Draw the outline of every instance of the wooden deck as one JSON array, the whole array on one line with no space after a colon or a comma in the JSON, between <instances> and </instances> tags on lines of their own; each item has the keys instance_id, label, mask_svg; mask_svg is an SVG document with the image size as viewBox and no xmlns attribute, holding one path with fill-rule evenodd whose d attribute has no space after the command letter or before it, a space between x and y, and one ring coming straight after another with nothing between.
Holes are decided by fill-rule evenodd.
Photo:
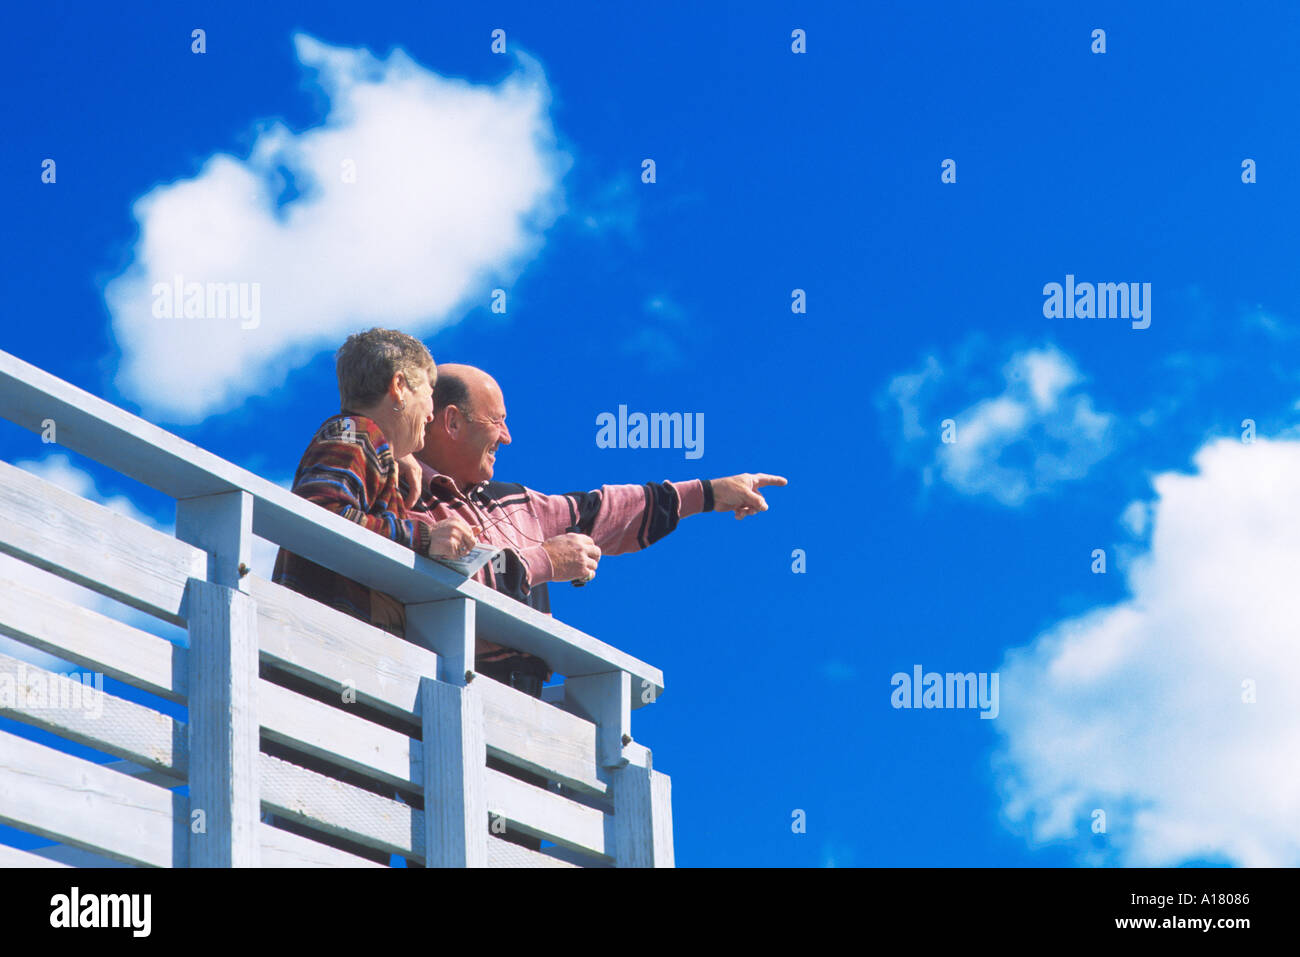
<instances>
[{"instance_id":1,"label":"wooden deck","mask_svg":"<svg viewBox=\"0 0 1300 957\"><path fill-rule=\"evenodd\" d=\"M0 634L125 686L75 702L49 694L60 676L11 655L0 655L0 714L117 759L103 764L0 730L0 822L59 843L30 851L0 845L0 866L383 866L335 845L399 856L411 866L673 866L669 778L651 767L651 752L631 738L631 711L660 698L664 682L658 669L444 568L0 351L0 415L39 434L48 419L56 422L58 443L160 491L176 500L176 535L167 535L0 461L0 551L186 631L188 648L28 584L0 580ZM407 606L406 642L248 572L254 534L394 596ZM566 679L539 701L472 671L476 635L542 656ZM488 756L548 780L542 788L486 766ZM497 836L507 827L551 844L532 851ZM310 837L275 826L282 822L309 828Z\"/></svg>"}]
</instances>

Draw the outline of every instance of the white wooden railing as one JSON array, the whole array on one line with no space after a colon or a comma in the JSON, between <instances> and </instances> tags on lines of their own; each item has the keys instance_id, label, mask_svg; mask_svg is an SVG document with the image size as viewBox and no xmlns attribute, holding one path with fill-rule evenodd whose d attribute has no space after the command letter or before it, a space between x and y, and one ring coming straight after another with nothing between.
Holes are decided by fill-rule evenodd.
<instances>
[{"instance_id":1,"label":"white wooden railing","mask_svg":"<svg viewBox=\"0 0 1300 957\"><path fill-rule=\"evenodd\" d=\"M0 866L124 863L149 866L377 866L336 846L338 839L420 866L672 866L670 779L652 768L650 751L631 739L630 711L658 699L664 684L659 670L331 513L4 352L0 352L0 415L36 433L54 431L59 443L176 500L175 536L167 535L0 461L0 552L187 630L188 648L34 586L0 578L0 634L130 686L130 696L102 694L99 713L32 695L0 695L0 714L121 759L105 765L0 730L0 822L59 843L32 851L0 845ZM407 606L406 642L249 572L254 534L395 597ZM539 655L565 680L538 700L473 672L475 636ZM0 676L52 689L58 676L13 657L0 654ZM486 766L487 756L549 779L545 789ZM551 843L537 852L498 837L504 827Z\"/></svg>"}]
</instances>

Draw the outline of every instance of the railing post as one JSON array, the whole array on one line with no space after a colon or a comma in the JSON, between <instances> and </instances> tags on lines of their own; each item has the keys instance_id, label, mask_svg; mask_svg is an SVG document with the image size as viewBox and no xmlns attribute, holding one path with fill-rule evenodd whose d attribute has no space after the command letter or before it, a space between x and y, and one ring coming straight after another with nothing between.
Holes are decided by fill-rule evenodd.
<instances>
[{"instance_id":1,"label":"railing post","mask_svg":"<svg viewBox=\"0 0 1300 957\"><path fill-rule=\"evenodd\" d=\"M614 806L615 858L617 867L675 867L672 833L670 777L645 766L629 764L612 773Z\"/></svg>"},{"instance_id":2,"label":"railing post","mask_svg":"<svg viewBox=\"0 0 1300 957\"><path fill-rule=\"evenodd\" d=\"M186 618L189 628L190 836L190 867L256 867L260 859L259 729L254 698L258 676L258 641L255 603L248 597L245 576L251 560L253 496L240 490L177 500L176 537L208 553L207 582L191 579L186 590Z\"/></svg>"},{"instance_id":3,"label":"railing post","mask_svg":"<svg viewBox=\"0 0 1300 957\"><path fill-rule=\"evenodd\" d=\"M255 603L247 595L222 585L191 579L186 590L185 614L189 630L188 677L190 832L190 867L259 867L259 731L254 698L258 673L258 647Z\"/></svg>"},{"instance_id":4,"label":"railing post","mask_svg":"<svg viewBox=\"0 0 1300 957\"><path fill-rule=\"evenodd\" d=\"M455 685L466 685L469 673L475 669L475 602L467 597L406 605L406 639L431 649L438 655L438 678L444 682Z\"/></svg>"},{"instance_id":5,"label":"railing post","mask_svg":"<svg viewBox=\"0 0 1300 957\"><path fill-rule=\"evenodd\" d=\"M487 867L488 820L486 794L486 751L481 693L472 685L455 685L424 676L419 684L424 755L425 837L427 867Z\"/></svg>"},{"instance_id":6,"label":"railing post","mask_svg":"<svg viewBox=\"0 0 1300 957\"><path fill-rule=\"evenodd\" d=\"M249 591L244 576L251 563L253 498L248 492L233 491L177 500L176 537L207 552L209 556L208 580L244 592Z\"/></svg>"},{"instance_id":7,"label":"railing post","mask_svg":"<svg viewBox=\"0 0 1300 957\"><path fill-rule=\"evenodd\" d=\"M592 675L566 678L564 684L566 701L570 702L597 724L597 758L602 767L619 768L629 763L623 749L632 741L630 730L630 713L631 677L627 672L618 671Z\"/></svg>"}]
</instances>

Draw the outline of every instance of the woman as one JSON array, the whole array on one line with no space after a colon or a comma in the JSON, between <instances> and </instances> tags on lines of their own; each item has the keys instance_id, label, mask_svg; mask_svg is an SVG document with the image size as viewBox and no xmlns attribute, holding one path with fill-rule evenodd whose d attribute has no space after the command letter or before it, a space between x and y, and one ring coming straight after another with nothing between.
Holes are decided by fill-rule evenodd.
<instances>
[{"instance_id":1,"label":"woman","mask_svg":"<svg viewBox=\"0 0 1300 957\"><path fill-rule=\"evenodd\" d=\"M412 455L423 447L426 425L432 420L432 393L437 374L432 357L421 341L401 332L376 328L350 336L337 353L336 368L342 411L322 423L302 457L294 477L293 492L390 539L434 558L465 553L473 544L473 534L460 523L432 525L410 520L399 486L400 471L415 467ZM272 580L402 637L404 630L404 608L392 598L283 549L279 550Z\"/></svg>"}]
</instances>

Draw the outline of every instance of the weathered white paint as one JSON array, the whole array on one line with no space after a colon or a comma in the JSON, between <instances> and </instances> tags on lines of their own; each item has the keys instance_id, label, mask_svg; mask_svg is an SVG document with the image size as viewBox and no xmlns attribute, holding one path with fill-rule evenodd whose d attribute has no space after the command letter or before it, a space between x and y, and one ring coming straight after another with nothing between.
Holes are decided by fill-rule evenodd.
<instances>
[{"instance_id":1,"label":"weathered white paint","mask_svg":"<svg viewBox=\"0 0 1300 957\"><path fill-rule=\"evenodd\" d=\"M594 857L559 845L553 845L542 849L539 853L543 855L565 863L573 867L586 868L609 868L614 866L610 859Z\"/></svg>"},{"instance_id":2,"label":"weathered white paint","mask_svg":"<svg viewBox=\"0 0 1300 957\"><path fill-rule=\"evenodd\" d=\"M465 685L475 667L475 643L476 631L474 602L463 597L440 601L406 605L406 638L434 651L438 655L439 669L436 677L441 681L456 685Z\"/></svg>"},{"instance_id":3,"label":"weathered white paint","mask_svg":"<svg viewBox=\"0 0 1300 957\"><path fill-rule=\"evenodd\" d=\"M71 844L123 862L162 867L186 866L185 826L189 803L180 795L5 732L0 732L0 822L64 844Z\"/></svg>"},{"instance_id":4,"label":"weathered white paint","mask_svg":"<svg viewBox=\"0 0 1300 957\"><path fill-rule=\"evenodd\" d=\"M404 733L380 726L348 712L348 705L330 706L264 680L258 683L258 714L265 737L385 782L423 793L423 744ZM521 767L598 796L606 793L609 787L598 775L595 760L595 725L584 719L562 712L503 684L480 676L473 682L483 699L483 730L488 753Z\"/></svg>"},{"instance_id":5,"label":"weathered white paint","mask_svg":"<svg viewBox=\"0 0 1300 957\"><path fill-rule=\"evenodd\" d=\"M259 833L262 866L268 868L333 868L338 867L381 868L385 865L274 827L266 824L260 824Z\"/></svg>"},{"instance_id":6,"label":"weathered white paint","mask_svg":"<svg viewBox=\"0 0 1300 957\"><path fill-rule=\"evenodd\" d=\"M487 801L489 814L499 814L514 827L524 832L581 851L601 856L613 856L613 836L607 833L611 818L599 810L587 807L556 794L492 769L485 769Z\"/></svg>"},{"instance_id":7,"label":"weathered white paint","mask_svg":"<svg viewBox=\"0 0 1300 957\"><path fill-rule=\"evenodd\" d=\"M130 759L153 770L168 772L175 777L171 784L183 783L186 770L188 745L186 724L144 706L89 687L76 688L77 699L68 693L68 707L50 707L51 701L29 702L22 688L23 682L36 683L47 689L56 689L69 679L0 653L0 673L14 682L15 694L12 704L0 697L0 714L107 753Z\"/></svg>"},{"instance_id":8,"label":"weathered white paint","mask_svg":"<svg viewBox=\"0 0 1300 957\"><path fill-rule=\"evenodd\" d=\"M257 605L262 659L341 695L346 690L355 691L356 700L397 717L415 721L420 676L437 674L437 657L427 649L401 639L283 587L249 575L250 593Z\"/></svg>"},{"instance_id":9,"label":"weathered white paint","mask_svg":"<svg viewBox=\"0 0 1300 957\"><path fill-rule=\"evenodd\" d=\"M625 743L631 744L630 718L631 676L625 672L611 672L603 674L565 678L566 699L597 724L597 754L600 765L607 768L618 768L629 762L624 753Z\"/></svg>"},{"instance_id":10,"label":"weathered white paint","mask_svg":"<svg viewBox=\"0 0 1300 957\"><path fill-rule=\"evenodd\" d=\"M262 808L284 817L298 820L322 830L386 852L424 857L423 814L404 804L266 754L260 754Z\"/></svg>"},{"instance_id":11,"label":"weathered white paint","mask_svg":"<svg viewBox=\"0 0 1300 957\"><path fill-rule=\"evenodd\" d=\"M304 696L264 680L259 680L257 687L259 720L264 734L269 740L291 746L312 756L331 761L351 770L372 776L376 781L411 788L413 779L423 788L423 745L409 736L366 720L361 717Z\"/></svg>"},{"instance_id":12,"label":"weathered white paint","mask_svg":"<svg viewBox=\"0 0 1300 957\"><path fill-rule=\"evenodd\" d=\"M0 633L48 653L178 703L185 703L187 683L187 650L160 638L17 582L5 582L0 591Z\"/></svg>"},{"instance_id":13,"label":"weathered white paint","mask_svg":"<svg viewBox=\"0 0 1300 957\"><path fill-rule=\"evenodd\" d=\"M495 868L573 868L581 865L520 846L494 836L489 836L487 851L488 866Z\"/></svg>"},{"instance_id":14,"label":"weathered white paint","mask_svg":"<svg viewBox=\"0 0 1300 957\"><path fill-rule=\"evenodd\" d=\"M465 686L450 684L427 677L421 680L420 699L423 724L425 805L423 842L426 849L426 867L487 867L487 852L486 746L484 738L482 693L477 686L482 678Z\"/></svg>"},{"instance_id":15,"label":"weathered white paint","mask_svg":"<svg viewBox=\"0 0 1300 957\"><path fill-rule=\"evenodd\" d=\"M499 682L481 676L475 683L482 693L488 752L520 767L598 795L606 793L608 785L599 778L596 757L596 727L592 722L554 707Z\"/></svg>"},{"instance_id":16,"label":"weathered white paint","mask_svg":"<svg viewBox=\"0 0 1300 957\"><path fill-rule=\"evenodd\" d=\"M202 552L144 525L58 487L8 463L0 462L0 550L83 586L177 624L183 624L180 608L186 582L191 576L203 577L206 572L206 557Z\"/></svg>"},{"instance_id":17,"label":"weathered white paint","mask_svg":"<svg viewBox=\"0 0 1300 957\"><path fill-rule=\"evenodd\" d=\"M252 563L252 533L253 499L247 491L231 491L178 500L176 504L175 538L202 549L208 557L207 581L245 592L249 589L243 580Z\"/></svg>"},{"instance_id":18,"label":"weathered white paint","mask_svg":"<svg viewBox=\"0 0 1300 957\"><path fill-rule=\"evenodd\" d=\"M652 762L652 752L644 746L634 741L624 747L623 754L630 764L634 764L648 769L653 767Z\"/></svg>"},{"instance_id":19,"label":"weathered white paint","mask_svg":"<svg viewBox=\"0 0 1300 957\"><path fill-rule=\"evenodd\" d=\"M256 867L260 856L257 829L259 818L257 762L259 747L255 692L258 663L256 615L252 600L246 594L212 583L191 579L186 597L190 637L189 661L190 799L193 808L205 811L206 831L189 835L190 859L194 867Z\"/></svg>"},{"instance_id":20,"label":"weathered white paint","mask_svg":"<svg viewBox=\"0 0 1300 957\"><path fill-rule=\"evenodd\" d=\"M613 772L614 806L614 842L615 856L619 867L674 867L672 837L670 783L667 776L644 767L630 764Z\"/></svg>"}]
</instances>

